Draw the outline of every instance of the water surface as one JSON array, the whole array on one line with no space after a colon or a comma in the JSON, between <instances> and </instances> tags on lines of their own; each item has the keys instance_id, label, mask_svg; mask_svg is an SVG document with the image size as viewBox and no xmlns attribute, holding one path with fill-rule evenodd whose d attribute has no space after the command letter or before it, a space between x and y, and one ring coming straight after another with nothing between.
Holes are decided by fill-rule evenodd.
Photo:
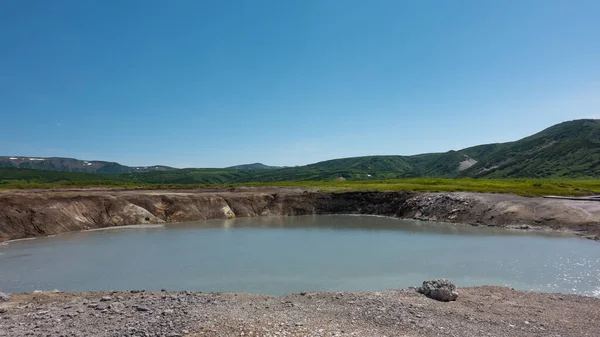
<instances>
[{"instance_id":1,"label":"water surface","mask_svg":"<svg viewBox=\"0 0 600 337\"><path fill-rule=\"evenodd\" d=\"M534 234L521 231L411 221L380 217L334 215L330 216L268 217L210 221L149 227L134 227L72 233L0 245L0 291L11 292L58 289L64 291L117 290L137 289L158 290L162 288L177 290L239 292L278 294L306 291L362 291L401 288L419 285L423 280L439 277L449 278L460 286L483 285L500 285L529 290L573 293L600 296L600 243L572 237Z\"/></svg>"}]
</instances>

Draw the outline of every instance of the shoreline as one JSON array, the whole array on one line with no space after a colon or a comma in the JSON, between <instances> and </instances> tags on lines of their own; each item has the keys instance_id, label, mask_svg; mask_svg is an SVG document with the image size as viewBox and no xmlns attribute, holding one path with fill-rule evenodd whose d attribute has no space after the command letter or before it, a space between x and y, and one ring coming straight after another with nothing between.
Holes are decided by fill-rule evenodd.
<instances>
[{"instance_id":1,"label":"shoreline","mask_svg":"<svg viewBox=\"0 0 600 337\"><path fill-rule=\"evenodd\" d=\"M503 287L483 286L460 288L457 302L438 302L418 293L415 288L369 292L314 292L278 296L236 293L162 292L128 291L65 293L48 292L15 294L9 302L0 303L0 336L24 336L32 332L36 335L153 336L376 336L535 336L543 335L580 336L600 336L600 298L554 293L541 293L515 290Z\"/></svg>"},{"instance_id":2,"label":"shoreline","mask_svg":"<svg viewBox=\"0 0 600 337\"><path fill-rule=\"evenodd\" d=\"M528 234L546 236L584 239L598 241L596 238L590 237L583 235L579 232L571 230L567 228L555 229L539 226L532 226L528 225L524 229L522 225L504 226L506 227L480 225L476 224L456 223L440 221L433 221L421 220L410 218L400 218L392 216L367 214L345 214L315 214L321 216L358 216L386 218L396 220L402 220L429 223L433 222L441 226L470 227L495 228L516 234ZM202 220L153 224L138 224L118 226L103 227L91 229L84 229L64 232L43 236L37 236L4 241L0 241L0 246L9 245L13 243L40 239L51 238L67 234L104 231L127 229L136 229L163 228L171 224L178 225L176 224L198 223L203 221L216 220L219 219L207 219ZM279 215L260 216L263 217L283 217ZM313 216L312 215L295 215L298 216Z\"/></svg>"}]
</instances>

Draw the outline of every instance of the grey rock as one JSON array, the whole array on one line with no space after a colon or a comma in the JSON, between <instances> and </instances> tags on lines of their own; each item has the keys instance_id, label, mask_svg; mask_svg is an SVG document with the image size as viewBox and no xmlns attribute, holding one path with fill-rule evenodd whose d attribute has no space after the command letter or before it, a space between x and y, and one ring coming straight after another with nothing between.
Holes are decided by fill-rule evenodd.
<instances>
[{"instance_id":1,"label":"grey rock","mask_svg":"<svg viewBox=\"0 0 600 337\"><path fill-rule=\"evenodd\" d=\"M112 300L112 297L110 296L105 296L101 298L100 301L103 302L107 302Z\"/></svg>"},{"instance_id":2,"label":"grey rock","mask_svg":"<svg viewBox=\"0 0 600 337\"><path fill-rule=\"evenodd\" d=\"M434 279L436 280L424 281L422 286L417 290L421 293L430 298L440 301L447 302L456 300L459 294L458 293L456 287L453 283L446 279Z\"/></svg>"},{"instance_id":3,"label":"grey rock","mask_svg":"<svg viewBox=\"0 0 600 337\"><path fill-rule=\"evenodd\" d=\"M115 302L110 304L110 309L117 313L121 313L125 310L125 306L123 303L117 302Z\"/></svg>"},{"instance_id":4,"label":"grey rock","mask_svg":"<svg viewBox=\"0 0 600 337\"><path fill-rule=\"evenodd\" d=\"M137 311L146 312L151 311L151 309L150 308L146 306L139 305L135 307Z\"/></svg>"},{"instance_id":5,"label":"grey rock","mask_svg":"<svg viewBox=\"0 0 600 337\"><path fill-rule=\"evenodd\" d=\"M0 292L0 302L6 302L10 301L11 297L10 295L6 293Z\"/></svg>"},{"instance_id":6,"label":"grey rock","mask_svg":"<svg viewBox=\"0 0 600 337\"><path fill-rule=\"evenodd\" d=\"M100 303L94 308L99 311L106 310L108 308L108 304L104 303Z\"/></svg>"}]
</instances>

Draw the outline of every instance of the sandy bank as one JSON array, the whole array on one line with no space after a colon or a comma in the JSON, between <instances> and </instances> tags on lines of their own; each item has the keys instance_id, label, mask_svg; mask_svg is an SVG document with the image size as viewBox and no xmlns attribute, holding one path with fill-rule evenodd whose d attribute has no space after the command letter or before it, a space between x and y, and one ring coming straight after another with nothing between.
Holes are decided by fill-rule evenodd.
<instances>
[{"instance_id":1,"label":"sandy bank","mask_svg":"<svg viewBox=\"0 0 600 337\"><path fill-rule=\"evenodd\" d=\"M1 191L0 196L0 241L50 235L68 231L84 230L115 226L155 223L192 221L210 219L276 215L337 214L365 214L476 225L570 231L589 238L599 239L600 233L600 202L559 199L529 198L499 194L459 193L360 192L329 193L310 190L275 188L241 188L227 190L209 189L187 190L121 190L99 189Z\"/></svg>"}]
</instances>

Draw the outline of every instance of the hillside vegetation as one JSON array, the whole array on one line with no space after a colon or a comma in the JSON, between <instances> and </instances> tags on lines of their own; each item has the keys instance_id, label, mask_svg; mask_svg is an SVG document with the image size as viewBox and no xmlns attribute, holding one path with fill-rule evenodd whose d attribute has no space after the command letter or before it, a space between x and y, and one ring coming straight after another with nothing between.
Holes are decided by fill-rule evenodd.
<instances>
[{"instance_id":1,"label":"hillside vegetation","mask_svg":"<svg viewBox=\"0 0 600 337\"><path fill-rule=\"evenodd\" d=\"M536 134L514 142L481 145L457 151L406 156L370 156L330 160L303 166L278 168L257 163L221 169L174 169L162 166L147 168L122 168L116 163L81 161L75 164L56 157L46 163L41 160L23 160L19 167L27 167L35 164L38 169L42 166L46 171L9 168L0 169L0 183L6 185L60 183L80 184L85 181L92 181L104 184L229 184L268 183L287 181L333 181L337 180L356 181L379 181L393 179L424 178L526 178L559 180L600 178L600 120L576 120L556 125ZM102 163L95 172L96 174L52 171L64 171L63 167L69 166L71 171L76 171L77 164L92 167L97 163ZM8 159L13 165L17 160ZM109 172L118 174L97 174Z\"/></svg>"},{"instance_id":2,"label":"hillside vegetation","mask_svg":"<svg viewBox=\"0 0 600 337\"><path fill-rule=\"evenodd\" d=\"M59 172L19 169L0 169L0 175L11 179L0 180L0 188L9 189L37 187L41 188L101 186L131 188L171 188L182 189L217 186L231 186L284 187L311 188L332 191L395 191L436 192L469 192L506 193L524 196L542 196L546 195L569 196L586 196L600 194L600 180L532 179L519 179L505 178L501 179L479 178L415 178L359 181L290 181L225 184L221 181L216 181L227 176L215 170L212 175L205 173L201 175L203 183L180 183L177 176L167 176L163 181L150 183L133 180L131 176L120 175L116 176L92 174Z\"/></svg>"}]
</instances>

